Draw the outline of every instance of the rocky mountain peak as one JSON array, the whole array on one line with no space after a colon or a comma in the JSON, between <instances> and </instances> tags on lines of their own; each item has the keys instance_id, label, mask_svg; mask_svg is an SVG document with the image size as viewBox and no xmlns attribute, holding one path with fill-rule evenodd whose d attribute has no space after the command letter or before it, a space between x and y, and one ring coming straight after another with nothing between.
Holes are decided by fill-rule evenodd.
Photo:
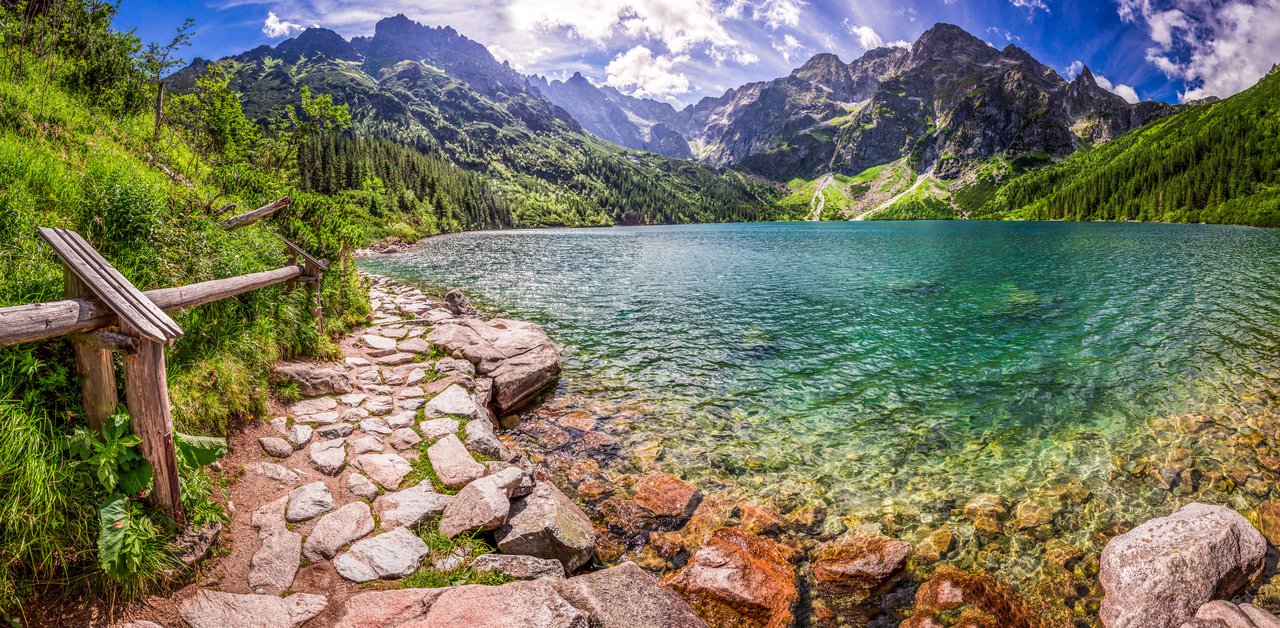
<instances>
[{"instance_id":1,"label":"rocky mountain peak","mask_svg":"<svg viewBox=\"0 0 1280 628\"><path fill-rule=\"evenodd\" d=\"M354 47L338 33L328 29L316 27L312 27L305 30L296 37L280 43L276 48L276 54L282 58L291 61L306 56L321 54L335 60L360 60L360 55Z\"/></svg>"},{"instance_id":2,"label":"rocky mountain peak","mask_svg":"<svg viewBox=\"0 0 1280 628\"><path fill-rule=\"evenodd\" d=\"M945 23L937 23L921 35L911 48L911 59L917 65L928 62L937 61L957 63L969 62L974 63L987 62L1000 53L984 41L974 36L958 26Z\"/></svg>"}]
</instances>

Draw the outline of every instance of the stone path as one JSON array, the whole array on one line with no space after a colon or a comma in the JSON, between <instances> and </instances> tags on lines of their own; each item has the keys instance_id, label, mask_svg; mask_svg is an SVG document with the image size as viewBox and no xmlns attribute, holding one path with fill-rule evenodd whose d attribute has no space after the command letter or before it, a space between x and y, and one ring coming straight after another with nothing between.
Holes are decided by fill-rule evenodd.
<instances>
[{"instance_id":1,"label":"stone path","mask_svg":"<svg viewBox=\"0 0 1280 628\"><path fill-rule=\"evenodd\" d=\"M496 435L494 415L524 403L559 377L559 351L538 326L518 321L480 319L458 294L439 304L416 289L371 276L372 326L344 341L342 364L280 364L274 376L304 396L271 422L273 434L259 437L260 459L244 466L251 479L272 490L257 508L233 513L232 530L247 522L257 536L235 538L233 543L253 545L244 594L218 590L235 583L209 582L178 603L179 617L190 626L389 626L407 624L439 626L702 626L686 603L632 563L567 579L593 558L596 532L584 511ZM314 571L326 563L348 584L383 583L379 588L394 589L394 581L435 565L449 571L468 564L478 571L498 571L518 581L504 585L368 591L331 603L334 584L298 576L301 567ZM491 534L499 554L435 556L420 532L437 530L448 537Z\"/></svg>"}]
</instances>

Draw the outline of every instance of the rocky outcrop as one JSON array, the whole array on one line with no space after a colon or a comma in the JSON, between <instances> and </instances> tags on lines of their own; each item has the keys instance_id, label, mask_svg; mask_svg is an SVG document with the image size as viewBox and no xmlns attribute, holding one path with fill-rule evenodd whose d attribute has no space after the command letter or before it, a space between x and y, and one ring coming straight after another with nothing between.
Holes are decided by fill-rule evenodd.
<instances>
[{"instance_id":1,"label":"rocky outcrop","mask_svg":"<svg viewBox=\"0 0 1280 628\"><path fill-rule=\"evenodd\" d=\"M1107 627L1148 626L1155 628L1177 627L1194 616L1200 607L1211 600L1232 597L1263 571L1267 541L1246 519L1234 511L1224 507L1193 503L1169 516L1151 520L1109 541L1102 553L1099 576L1105 593L1100 612L1102 623Z\"/></svg>"},{"instance_id":2,"label":"rocky outcrop","mask_svg":"<svg viewBox=\"0 0 1280 628\"><path fill-rule=\"evenodd\" d=\"M717 628L735 626L778 628L792 625L794 621L794 607L799 598L795 570L789 561L789 552L776 542L756 536L735 528L722 528L714 533L706 544L694 554L687 565L665 581L665 585L682 594L707 623Z\"/></svg>"},{"instance_id":3,"label":"rocky outcrop","mask_svg":"<svg viewBox=\"0 0 1280 628\"><path fill-rule=\"evenodd\" d=\"M594 550L595 533L589 517L578 506L551 483L538 480L531 493L513 502L506 524L495 533L498 549L504 553L528 555L561 561L567 573L572 573L589 561Z\"/></svg>"},{"instance_id":4,"label":"rocky outcrop","mask_svg":"<svg viewBox=\"0 0 1280 628\"><path fill-rule=\"evenodd\" d=\"M426 339L457 357L465 359L476 366L476 373L493 379L493 397L490 406L496 415L501 416L518 408L559 378L561 368L559 351L537 324L503 319L484 321L477 319L467 319L457 324L441 324L428 334Z\"/></svg>"}]
</instances>

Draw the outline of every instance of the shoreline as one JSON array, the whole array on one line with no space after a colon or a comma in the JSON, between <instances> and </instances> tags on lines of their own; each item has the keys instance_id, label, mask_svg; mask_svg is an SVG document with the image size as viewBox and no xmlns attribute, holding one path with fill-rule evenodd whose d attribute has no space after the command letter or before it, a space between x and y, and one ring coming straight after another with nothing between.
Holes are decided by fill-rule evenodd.
<instances>
[{"instance_id":1,"label":"shoreline","mask_svg":"<svg viewBox=\"0 0 1280 628\"><path fill-rule=\"evenodd\" d=\"M770 538L801 548L794 560L802 602L797 611L808 624L831 625L868 610L864 603L880 604L881 619L912 609L912 594L941 571L946 576L960 553L959 543L977 545L976 553L958 562L1000 575L999 563L990 563L992 540L1001 541L1010 555L1024 554L1030 549L1041 565L1022 585L1021 605L1048 619L1097 622L1097 605L1103 594L1099 582L1099 555L1108 538L1098 538L1079 547L1063 542L1048 528L1070 527L1077 517L1107 517L1103 502L1089 492L1065 488L1049 492L1049 504L1034 495L1018 500L983 493L960 499L953 507L951 519L938 525L904 529L899 521L848 520L847 513L831 512L825 520L841 520L824 533L820 523L801 532L790 520L790 511L770 513L780 523ZM642 416L628 417L628 405L582 399L559 398L522 413L525 422L515 430L553 466L558 478L574 495L585 478L588 489L584 500L607 534L623 539L614 557L634 560L651 571L670 575L685 567L695 551L671 539L681 530L668 523L638 531L628 494L629 481L612 482L616 488L602 494L595 478L580 465L630 465L633 475L662 468L656 459L647 464L594 457L572 438L577 432L559 423L564 416L571 425L584 420L584 412L590 414L594 425L606 425L614 415L623 414L623 425L643 421ZM1211 503L1226 503L1256 519L1254 511L1267 495L1244 497L1243 478L1240 489L1221 483L1222 473L1199 469L1195 463L1171 466L1156 459L1176 447L1162 442L1157 451L1137 452L1114 479L1168 495L1163 505L1153 505L1151 517L1168 515L1187 503L1208 497ZM895 571L873 595L851 605L847 594L835 594L835 601L811 580L817 554L838 541L867 544L866 536L882 544L905 539L912 546L904 568ZM1200 434L1199 441L1225 440L1229 427L1209 418L1199 420L1215 435ZM705 478L697 483L708 491L702 499L722 493L741 495L731 481L713 481L714 493ZM1121 519L1105 526L1113 538L1143 520L1125 523ZM986 517L987 530L968 534L956 527L974 527ZM1253 455L1249 448L1237 451L1235 440L1230 440L1233 457ZM1057 611L1041 605L1046 600L1057 602ZM731 510L727 522L738 523L737 514ZM1183 418L1169 417L1165 422L1175 423ZM935 550L946 536L946 548ZM640 535L654 541L636 542ZM609 407L622 405L622 413ZM616 452L626 458L631 452Z\"/></svg>"}]
</instances>

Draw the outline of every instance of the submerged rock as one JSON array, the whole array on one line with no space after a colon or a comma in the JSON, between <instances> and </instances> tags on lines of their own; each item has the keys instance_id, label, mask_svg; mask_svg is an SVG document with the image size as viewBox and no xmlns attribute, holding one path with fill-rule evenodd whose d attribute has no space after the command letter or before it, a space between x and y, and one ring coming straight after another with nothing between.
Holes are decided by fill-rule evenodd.
<instances>
[{"instance_id":1,"label":"submerged rock","mask_svg":"<svg viewBox=\"0 0 1280 628\"><path fill-rule=\"evenodd\" d=\"M665 523L669 523L673 527L678 527L690 518L702 497L701 492L690 484L674 476L665 473L653 472L643 476L637 481L634 493L634 501Z\"/></svg>"},{"instance_id":2,"label":"submerged rock","mask_svg":"<svg viewBox=\"0 0 1280 628\"><path fill-rule=\"evenodd\" d=\"M912 549L911 544L876 533L865 533L820 547L817 551L813 565L813 573L819 587L836 592L847 593L863 600L885 585L904 568Z\"/></svg>"},{"instance_id":3,"label":"submerged rock","mask_svg":"<svg viewBox=\"0 0 1280 628\"><path fill-rule=\"evenodd\" d=\"M964 625L999 626L1041 626L1036 615L1029 610L1024 600L1015 590L986 574L965 572L948 565L943 565L916 591L914 613L900 625L904 628L934 628L945 625L943 617L954 617L958 609L967 609L969 616L985 617L985 622Z\"/></svg>"},{"instance_id":4,"label":"submerged rock","mask_svg":"<svg viewBox=\"0 0 1280 628\"><path fill-rule=\"evenodd\" d=\"M715 628L735 626L778 628L792 625L794 621L793 608L799 598L794 569L787 558L787 552L777 543L734 528L722 528L714 533L706 544L694 554L685 567L665 580L664 584L682 594L703 620Z\"/></svg>"},{"instance_id":5,"label":"submerged rock","mask_svg":"<svg viewBox=\"0 0 1280 628\"><path fill-rule=\"evenodd\" d=\"M1203 604L1218 598L1231 598L1263 571L1267 544L1262 535L1239 514L1225 507L1193 503L1169 516L1150 520L1108 542L1102 553L1099 576L1105 593L1100 612L1103 626L1149 626L1153 628L1176 627L1191 618Z\"/></svg>"},{"instance_id":6,"label":"submerged rock","mask_svg":"<svg viewBox=\"0 0 1280 628\"><path fill-rule=\"evenodd\" d=\"M1002 523L1007 516L1007 509L1003 498L998 495L989 493L977 494L964 505L964 516L972 522L977 533L992 535L1000 532Z\"/></svg>"}]
</instances>

